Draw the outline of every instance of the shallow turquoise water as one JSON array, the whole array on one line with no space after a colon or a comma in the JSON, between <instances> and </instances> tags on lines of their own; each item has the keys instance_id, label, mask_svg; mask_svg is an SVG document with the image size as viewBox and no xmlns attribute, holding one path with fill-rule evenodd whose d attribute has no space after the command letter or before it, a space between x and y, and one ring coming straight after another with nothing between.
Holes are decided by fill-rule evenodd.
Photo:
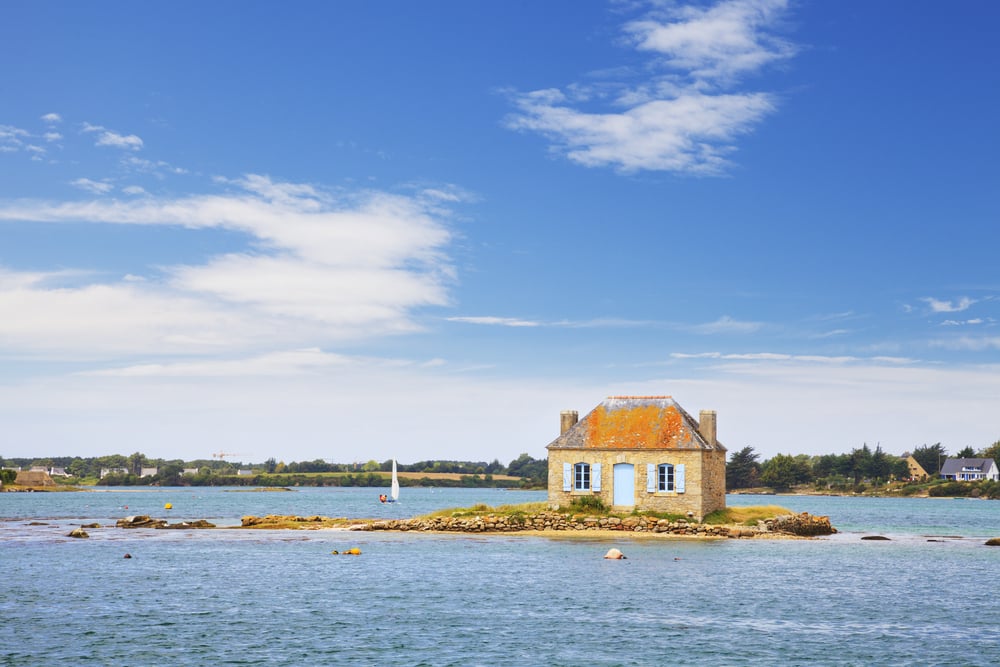
<instances>
[{"instance_id":1,"label":"shallow turquoise water","mask_svg":"<svg viewBox=\"0 0 1000 667\"><path fill-rule=\"evenodd\" d=\"M1000 502L972 501L730 497L730 504L775 502L795 510L830 514L835 525L848 524L851 530L828 539L810 541L569 539L522 535L465 536L329 531L160 531L92 530L89 541L66 538L67 526L122 515L121 505L168 518L237 518L243 514L283 513L375 516L374 510L406 514L413 506L491 504L538 499L530 494L476 490L412 490L396 508L377 505L378 489L316 490L284 494L254 494L169 490L124 494L0 494L0 665L291 665L993 665L1000 654L994 580L1000 572L1000 549L982 546L981 534L1000 535ZM605 561L601 556L611 545L623 549L629 560ZM887 542L861 541L860 536L875 532L893 537ZM364 551L360 558L329 553L355 546ZM953 537L931 542L924 536L937 533ZM169 515L162 509L164 501L175 504ZM885 520L902 515L908 523ZM25 526L34 519L50 525Z\"/></svg>"}]
</instances>

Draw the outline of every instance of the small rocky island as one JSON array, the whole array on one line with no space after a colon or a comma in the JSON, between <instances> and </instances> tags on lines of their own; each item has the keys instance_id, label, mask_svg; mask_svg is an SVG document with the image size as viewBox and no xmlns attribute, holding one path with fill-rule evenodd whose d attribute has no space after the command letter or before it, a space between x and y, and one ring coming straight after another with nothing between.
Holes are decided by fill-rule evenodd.
<instances>
[{"instance_id":1,"label":"small rocky island","mask_svg":"<svg viewBox=\"0 0 1000 667\"><path fill-rule=\"evenodd\" d=\"M608 531L612 532L657 534L692 537L737 538L772 537L815 537L837 533L828 517L811 515L807 513L782 515L757 521L755 525L711 525L682 519L674 520L642 516L599 516L548 511L527 514L514 513L504 514L487 512L473 516L439 516L386 520L354 520L316 516L309 517L277 515L243 517L241 527L263 529L305 529L340 528L355 531L441 532L480 533Z\"/></svg>"}]
</instances>

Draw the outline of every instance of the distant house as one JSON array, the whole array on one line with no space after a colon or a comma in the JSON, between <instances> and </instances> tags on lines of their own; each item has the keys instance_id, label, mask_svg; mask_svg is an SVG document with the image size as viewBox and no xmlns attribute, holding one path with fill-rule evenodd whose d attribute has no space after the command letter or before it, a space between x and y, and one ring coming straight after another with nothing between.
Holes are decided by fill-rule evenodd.
<instances>
[{"instance_id":1,"label":"distant house","mask_svg":"<svg viewBox=\"0 0 1000 667\"><path fill-rule=\"evenodd\" d=\"M55 483L46 470L43 468L39 470L19 471L15 480L16 485L31 487L42 487L55 486Z\"/></svg>"},{"instance_id":2,"label":"distant house","mask_svg":"<svg viewBox=\"0 0 1000 667\"><path fill-rule=\"evenodd\" d=\"M156 476L158 472L158 467L140 467L140 478Z\"/></svg>"},{"instance_id":3,"label":"distant house","mask_svg":"<svg viewBox=\"0 0 1000 667\"><path fill-rule=\"evenodd\" d=\"M990 458L949 458L944 461L940 474L940 478L958 481L968 481L987 480L1000 481L1000 472L994 459Z\"/></svg>"},{"instance_id":4,"label":"distant house","mask_svg":"<svg viewBox=\"0 0 1000 667\"><path fill-rule=\"evenodd\" d=\"M182 472L182 475L189 475L193 476L198 474L199 472L199 468L184 468Z\"/></svg>"},{"instance_id":5,"label":"distant house","mask_svg":"<svg viewBox=\"0 0 1000 667\"><path fill-rule=\"evenodd\" d=\"M240 469L236 472L238 476L251 476L255 473L250 469Z\"/></svg>"},{"instance_id":6,"label":"distant house","mask_svg":"<svg viewBox=\"0 0 1000 667\"><path fill-rule=\"evenodd\" d=\"M910 480L919 480L927 478L928 474L919 462L911 455L905 459L908 468Z\"/></svg>"},{"instance_id":7,"label":"distant house","mask_svg":"<svg viewBox=\"0 0 1000 667\"><path fill-rule=\"evenodd\" d=\"M117 467L113 468L102 468L100 472L100 478L102 479L109 475L125 475L129 474L128 469L123 467Z\"/></svg>"},{"instance_id":8,"label":"distant house","mask_svg":"<svg viewBox=\"0 0 1000 667\"><path fill-rule=\"evenodd\" d=\"M63 467L53 467L48 470L50 476L54 477L57 476L66 477L70 477L69 473L67 473Z\"/></svg>"},{"instance_id":9,"label":"distant house","mask_svg":"<svg viewBox=\"0 0 1000 667\"><path fill-rule=\"evenodd\" d=\"M716 439L716 413L705 409L697 422L669 396L615 396L606 399L579 421L577 411L561 412L561 434L548 445L548 497L551 504L566 507L576 498L597 497L606 505L625 511L634 509L693 515L699 519L713 511L725 508L725 468L726 448Z\"/></svg>"}]
</instances>

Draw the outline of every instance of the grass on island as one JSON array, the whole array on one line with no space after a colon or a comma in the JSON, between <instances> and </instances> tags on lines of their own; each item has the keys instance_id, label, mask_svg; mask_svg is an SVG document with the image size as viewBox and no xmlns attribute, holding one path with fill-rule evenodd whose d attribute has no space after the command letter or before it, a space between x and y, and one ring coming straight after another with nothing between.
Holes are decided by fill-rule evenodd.
<instances>
[{"instance_id":1,"label":"grass on island","mask_svg":"<svg viewBox=\"0 0 1000 667\"><path fill-rule=\"evenodd\" d=\"M500 516L522 516L549 511L549 504L545 502L513 504L494 507L484 504L479 504L465 508L452 508L444 509L419 517L420 519L447 518L462 518L485 515ZM782 515L793 514L789 509L775 505L731 507L711 513L705 517L703 523L711 525L736 525L753 526L760 520L766 520ZM687 519L683 514L642 511L635 511L625 514L612 512L606 508L580 507L560 508L559 512L607 516L638 516L675 521Z\"/></svg>"},{"instance_id":2,"label":"grass on island","mask_svg":"<svg viewBox=\"0 0 1000 667\"><path fill-rule=\"evenodd\" d=\"M711 525L732 525L755 526L758 521L770 519L783 515L793 514L793 512L783 507L775 505L728 507L722 510L718 510L707 515L704 519L703 523Z\"/></svg>"}]
</instances>

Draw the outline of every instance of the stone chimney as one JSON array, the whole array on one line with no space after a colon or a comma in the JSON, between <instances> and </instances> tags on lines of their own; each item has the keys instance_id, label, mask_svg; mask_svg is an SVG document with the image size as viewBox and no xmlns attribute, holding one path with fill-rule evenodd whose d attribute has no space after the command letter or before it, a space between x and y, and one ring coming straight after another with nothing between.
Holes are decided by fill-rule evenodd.
<instances>
[{"instance_id":1,"label":"stone chimney","mask_svg":"<svg viewBox=\"0 0 1000 667\"><path fill-rule=\"evenodd\" d=\"M560 412L560 422L561 424L560 435L564 434L574 426L578 421L578 412L574 410L568 410Z\"/></svg>"},{"instance_id":2,"label":"stone chimney","mask_svg":"<svg viewBox=\"0 0 1000 667\"><path fill-rule=\"evenodd\" d=\"M713 447L717 445L717 436L716 413L714 410L702 410L700 412L698 429L700 433L709 445Z\"/></svg>"}]
</instances>

